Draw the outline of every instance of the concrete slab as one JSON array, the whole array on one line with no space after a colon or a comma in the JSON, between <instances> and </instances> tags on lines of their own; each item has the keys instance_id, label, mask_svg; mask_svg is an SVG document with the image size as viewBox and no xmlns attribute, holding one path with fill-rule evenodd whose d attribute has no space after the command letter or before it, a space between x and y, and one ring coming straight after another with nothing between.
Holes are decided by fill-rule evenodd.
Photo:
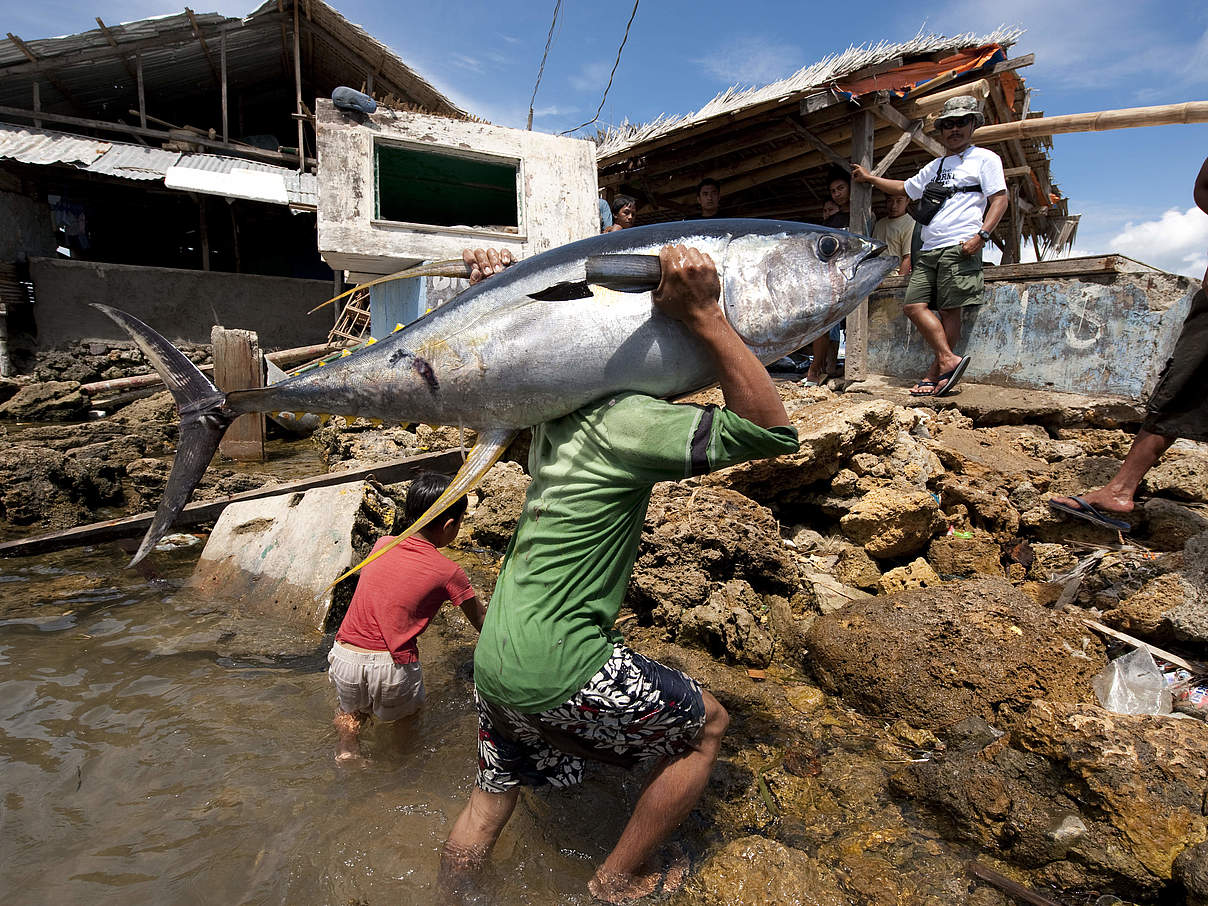
<instances>
[{"instance_id":1,"label":"concrete slab","mask_svg":"<svg viewBox=\"0 0 1208 906\"><path fill-rule=\"evenodd\" d=\"M221 514L188 586L208 598L239 609L311 628L319 632L328 631L343 614L356 586L353 578L326 592L327 585L366 554L376 538L388 531L393 522L394 504L367 481L358 481L229 505Z\"/></svg>"},{"instance_id":2,"label":"concrete slab","mask_svg":"<svg viewBox=\"0 0 1208 906\"><path fill-rule=\"evenodd\" d=\"M954 408L972 419L977 428L1004 425L1037 424L1053 428L1066 427L1135 428L1141 421L1144 410L1139 404L1117 397L1006 387L964 380L949 397L911 397L909 393L913 380L883 375L870 375L867 380L846 385L844 393L865 394L887 400L897 405L941 410Z\"/></svg>"}]
</instances>

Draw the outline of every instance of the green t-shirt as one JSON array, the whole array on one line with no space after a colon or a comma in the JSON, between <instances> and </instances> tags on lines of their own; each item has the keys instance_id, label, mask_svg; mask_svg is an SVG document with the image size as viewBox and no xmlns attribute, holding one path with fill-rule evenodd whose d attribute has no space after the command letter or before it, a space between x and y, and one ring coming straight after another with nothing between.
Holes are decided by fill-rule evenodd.
<instances>
[{"instance_id":1,"label":"green t-shirt","mask_svg":"<svg viewBox=\"0 0 1208 906\"><path fill-rule=\"evenodd\" d=\"M641 394L629 393L606 399L534 428L529 462L532 479L519 523L508 548L475 653L475 685L486 700L528 713L546 710L569 700L604 664L621 636L612 629L631 574L653 484L719 469L742 461L794 452L799 448L796 430L790 427L764 429L722 408L672 404Z\"/></svg>"}]
</instances>

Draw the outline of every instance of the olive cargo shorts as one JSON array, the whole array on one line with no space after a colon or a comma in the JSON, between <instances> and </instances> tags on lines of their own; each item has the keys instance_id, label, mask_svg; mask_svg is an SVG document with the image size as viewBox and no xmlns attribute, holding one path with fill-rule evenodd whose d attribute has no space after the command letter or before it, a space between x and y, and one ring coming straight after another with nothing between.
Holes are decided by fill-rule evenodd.
<instances>
[{"instance_id":1,"label":"olive cargo shorts","mask_svg":"<svg viewBox=\"0 0 1208 906\"><path fill-rule=\"evenodd\" d=\"M945 310L983 303L984 282L981 255L968 256L963 254L960 243L944 248L921 252L912 262L912 270L903 305L923 303L932 309Z\"/></svg>"}]
</instances>

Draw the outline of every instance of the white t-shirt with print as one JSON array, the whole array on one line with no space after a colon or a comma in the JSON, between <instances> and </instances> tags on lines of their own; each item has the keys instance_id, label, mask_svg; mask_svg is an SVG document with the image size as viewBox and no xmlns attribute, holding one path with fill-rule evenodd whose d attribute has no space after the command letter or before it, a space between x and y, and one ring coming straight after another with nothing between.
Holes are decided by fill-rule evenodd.
<instances>
[{"instance_id":1,"label":"white t-shirt with print","mask_svg":"<svg viewBox=\"0 0 1208 906\"><path fill-rule=\"evenodd\" d=\"M972 145L963 152L931 161L913 177L905 181L905 190L910 199L917 200L922 197L925 186L939 175L940 184L958 187L980 184L981 192L958 192L946 201L929 224L923 226L921 234L923 252L946 247L968 239L977 233L982 227L988 197L1006 189L1005 179L1001 160L996 153Z\"/></svg>"}]
</instances>

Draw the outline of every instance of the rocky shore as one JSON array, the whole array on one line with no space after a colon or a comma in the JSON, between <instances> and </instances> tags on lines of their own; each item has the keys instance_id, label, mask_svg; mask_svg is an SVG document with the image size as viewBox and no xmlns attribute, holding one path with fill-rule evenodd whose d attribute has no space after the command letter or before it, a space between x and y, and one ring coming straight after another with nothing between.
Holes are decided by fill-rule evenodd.
<instances>
[{"instance_id":1,"label":"rocky shore","mask_svg":"<svg viewBox=\"0 0 1208 906\"><path fill-rule=\"evenodd\" d=\"M972 386L939 408L912 403L897 389L854 385L845 393L778 385L803 442L799 453L655 489L621 627L635 646L701 677L734 717L714 782L683 832L699 861L674 904L1007 903L1014 900L966 869L972 858L1059 903L1208 903L1208 724L1190 717L1115 714L1099 706L1091 681L1126 646L1086 625L1086 617L1198 661L1208 660L1208 446L1179 441L1147 477L1128 538L1053 515L1044 500L1100 485L1115 471L1135 431L1136 412L1126 405L1074 399L1020 408L998 402L1013 392ZM97 408L78 386L140 365L123 351L105 348L40 368L36 380L0 387L0 417L7 442L0 456L0 529L11 538L152 508L161 492L176 437L174 406L164 392L87 422L65 423ZM385 428L335 418L311 438L330 470L471 443L454 429ZM522 447L494 468L474 498L463 544L503 553L527 487ZM229 493L273 481L271 465L251 471L214 463L198 497Z\"/></svg>"}]
</instances>

